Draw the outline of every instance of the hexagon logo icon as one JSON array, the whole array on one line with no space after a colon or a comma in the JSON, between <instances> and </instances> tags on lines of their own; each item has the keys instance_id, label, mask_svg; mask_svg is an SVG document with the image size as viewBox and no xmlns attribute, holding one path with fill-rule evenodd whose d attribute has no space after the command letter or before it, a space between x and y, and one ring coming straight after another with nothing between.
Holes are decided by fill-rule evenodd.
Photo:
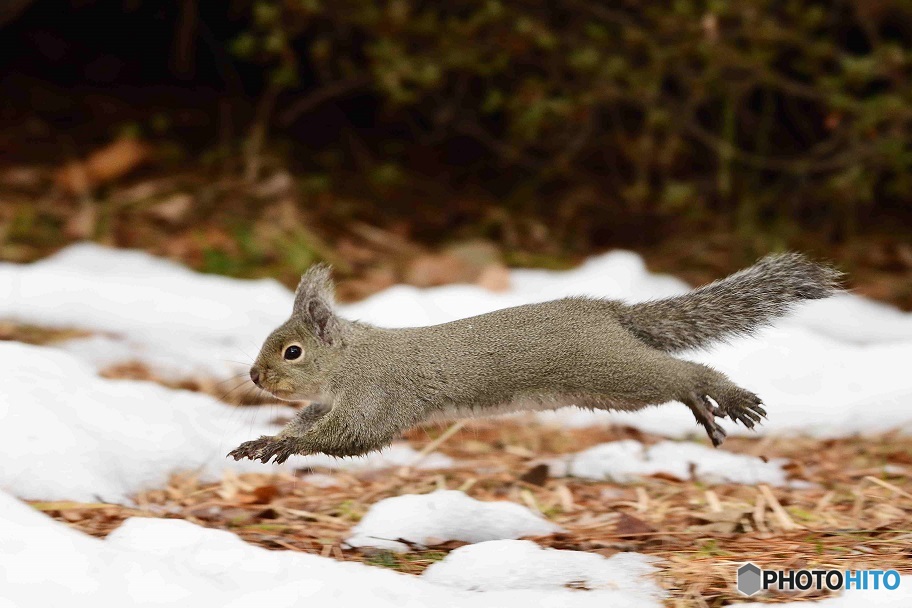
<instances>
[{"instance_id":1,"label":"hexagon logo icon","mask_svg":"<svg viewBox=\"0 0 912 608\"><path fill-rule=\"evenodd\" d=\"M748 562L739 567L737 571L737 588L739 592L747 596L752 596L760 591L762 586L762 571L759 567L752 563Z\"/></svg>"}]
</instances>

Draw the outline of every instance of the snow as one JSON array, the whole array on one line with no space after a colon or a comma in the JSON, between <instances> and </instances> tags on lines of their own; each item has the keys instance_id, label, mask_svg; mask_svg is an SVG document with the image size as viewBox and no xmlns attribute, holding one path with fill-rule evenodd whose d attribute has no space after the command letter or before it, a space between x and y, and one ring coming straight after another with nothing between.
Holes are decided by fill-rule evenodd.
<instances>
[{"instance_id":1,"label":"snow","mask_svg":"<svg viewBox=\"0 0 912 608\"><path fill-rule=\"evenodd\" d=\"M65 499L91 502L97 500L122 501L134 490L166 484L169 473L176 470L199 470L213 475L230 465L224 454L247 438L274 430L261 423L245 424L239 410L221 404L206 395L172 390L152 383L100 379L86 364L59 350L0 341L0 365L6 373L0 388L0 438L5 462L0 471L0 487L24 498L48 500Z\"/></svg>"},{"instance_id":2,"label":"snow","mask_svg":"<svg viewBox=\"0 0 912 608\"><path fill-rule=\"evenodd\" d=\"M757 457L733 453L689 442L664 441L648 447L635 440L625 440L600 444L552 463L552 475L566 474L574 477L597 480L609 480L618 483L632 483L643 477L660 473L671 475L684 481L692 477L709 484L723 483L785 485L788 476L781 466L786 463L786 459L772 459L766 462Z\"/></svg>"},{"instance_id":3,"label":"snow","mask_svg":"<svg viewBox=\"0 0 912 608\"><path fill-rule=\"evenodd\" d=\"M140 489L165 486L170 474L180 470L194 471L205 479L217 478L226 469L263 472L276 469L256 462L227 460L226 453L247 439L278 431L269 421L279 414L291 415L291 410L283 407L251 408L230 407L206 395L169 389L153 383L100 378L83 362L60 350L0 341L0 366L4 371L4 380L0 384L0 443L4 466L0 467L0 488L27 499L123 502ZM379 453L360 458L335 459L324 456L293 457L284 467L381 468L414 464L419 454L408 445L397 444ZM452 459L432 452L417 466L431 468L450 466Z\"/></svg>"},{"instance_id":4,"label":"snow","mask_svg":"<svg viewBox=\"0 0 912 608\"><path fill-rule=\"evenodd\" d=\"M276 608L305 605L362 606L398 608L415 606L470 607L536 606L557 608L563 606L604 606L605 597L616 598L621 606L659 606L655 582L639 579L650 572L634 555L612 564L610 575L625 585L620 591L589 593L562 588L538 589L534 581L514 579L498 591L479 594L388 570L299 552L267 550L248 544L230 532L200 527L182 520L130 518L104 540L89 537L53 520L0 491L0 570L3 574L0 605L24 608L89 602L97 608L116 608L122 606L161 606L238 607L264 604ZM508 556L496 567L512 573L523 565L510 560L517 556ZM589 576L607 579L609 575L592 567ZM567 558L554 557L555 570L565 567ZM451 579L460 575L459 565L449 567Z\"/></svg>"},{"instance_id":5,"label":"snow","mask_svg":"<svg viewBox=\"0 0 912 608\"><path fill-rule=\"evenodd\" d=\"M117 354L130 353L130 357L156 364L164 371L176 374L207 373L226 378L240 370L233 360L251 361L263 338L289 315L292 299L290 292L274 280L245 281L194 272L175 263L136 251L114 250L88 243L67 247L53 256L29 265L0 263L0 293L7 294L0 302L0 317L47 326L84 328L109 334L107 341L94 341L80 347L86 355L91 351L101 361L113 341L121 346Z\"/></svg>"},{"instance_id":6,"label":"snow","mask_svg":"<svg viewBox=\"0 0 912 608\"><path fill-rule=\"evenodd\" d=\"M377 452L373 452L364 456L340 458L328 456L324 454L316 454L305 456L296 456L292 462L296 468L318 468L356 470L376 470L408 466L423 469L443 469L451 467L454 463L453 459L443 454L434 452L422 457L420 453L405 443L396 443Z\"/></svg>"},{"instance_id":7,"label":"snow","mask_svg":"<svg viewBox=\"0 0 912 608\"><path fill-rule=\"evenodd\" d=\"M593 553L543 548L529 540L496 540L465 546L451 551L443 560L428 567L422 575L424 580L465 590L488 591L508 589L517 587L547 589L571 587L579 589L620 591L620 595L633 594L661 599L663 592L648 575L657 571L654 558L635 553L618 553L609 558ZM606 601L606 605L617 605L612 601Z\"/></svg>"},{"instance_id":8,"label":"snow","mask_svg":"<svg viewBox=\"0 0 912 608\"><path fill-rule=\"evenodd\" d=\"M373 547L400 552L408 551L409 546L398 539L425 546L455 540L472 543L503 539L514 539L525 536L542 536L560 532L560 527L548 521L521 505L504 501L490 502L479 501L458 490L440 490L424 495L405 495L388 498L375 503L352 531L352 536L345 541L352 547Z\"/></svg>"}]
</instances>

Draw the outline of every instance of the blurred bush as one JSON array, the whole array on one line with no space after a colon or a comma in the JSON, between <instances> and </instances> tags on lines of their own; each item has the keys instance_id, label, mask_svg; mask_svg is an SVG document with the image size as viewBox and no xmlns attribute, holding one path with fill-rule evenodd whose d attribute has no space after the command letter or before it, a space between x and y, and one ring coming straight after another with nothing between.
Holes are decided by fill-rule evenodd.
<instances>
[{"instance_id":1,"label":"blurred bush","mask_svg":"<svg viewBox=\"0 0 912 608\"><path fill-rule=\"evenodd\" d=\"M279 155L295 169L304 190L341 201L335 208L368 221L398 217L434 236L465 226L486 237L580 244L613 244L672 220L700 221L720 216L747 235L763 231L779 235L798 225L841 239L880 221L892 227L912 219L912 9L909 0L583 1L507 0L420 2L413 0L234 0L229 3L73 0L69 3L21 0L31 8L21 21L20 67L35 48L46 58L36 74L43 80L58 72L59 94L41 94L33 74L0 90L4 104L20 103L78 143L77 100L98 99L97 90L78 89L80 56L86 83L106 87L104 105L82 111L110 123L144 124L141 115L127 119L110 109L118 105L159 118L154 129L187 143L193 137L222 154L233 136L246 139L244 171L252 184L263 172L264 154ZM155 77L170 78L168 89L151 89ZM107 23L104 36L85 25ZM54 17L48 9L65 4L70 8ZM238 130L238 116L253 126Z\"/></svg>"},{"instance_id":2,"label":"blurred bush","mask_svg":"<svg viewBox=\"0 0 912 608\"><path fill-rule=\"evenodd\" d=\"M450 184L481 183L515 210L554 214L555 195L572 208L613 206L626 212L664 215L701 214L730 209L745 229L779 216L829 223L832 230L850 232L879 208L911 205L912 179L912 6L906 0L852 0L845 2L794 0L673 1L666 3L631 0L616 2L505 0L435 2L352 0L258 0L246 4L251 26L230 44L237 57L268 67L274 87L288 91L308 82L307 94L289 101L278 116L289 125L326 100L369 97L375 104L361 104L358 125L405 125L398 129L362 129L383 154L372 178L398 185L423 171Z\"/></svg>"}]
</instances>

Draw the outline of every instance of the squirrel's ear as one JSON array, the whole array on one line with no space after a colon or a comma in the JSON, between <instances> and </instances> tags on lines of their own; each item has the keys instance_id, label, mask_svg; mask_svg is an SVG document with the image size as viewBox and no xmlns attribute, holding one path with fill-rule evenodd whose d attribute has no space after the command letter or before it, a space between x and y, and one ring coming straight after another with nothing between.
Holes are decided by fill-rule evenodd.
<instances>
[{"instance_id":1,"label":"squirrel's ear","mask_svg":"<svg viewBox=\"0 0 912 608\"><path fill-rule=\"evenodd\" d=\"M336 332L336 319L332 310L322 300L312 300L308 303L306 317L312 325L315 337L323 343L327 345L333 345Z\"/></svg>"},{"instance_id":2,"label":"squirrel's ear","mask_svg":"<svg viewBox=\"0 0 912 608\"><path fill-rule=\"evenodd\" d=\"M306 313L308 303L312 300L321 300L331 307L334 302L334 289L331 277L331 266L320 263L310 267L302 276L295 293L294 313Z\"/></svg>"},{"instance_id":3,"label":"squirrel's ear","mask_svg":"<svg viewBox=\"0 0 912 608\"><path fill-rule=\"evenodd\" d=\"M296 291L293 312L297 316L307 320L311 323L316 337L326 344L332 344L336 326L335 316L332 310L334 303L334 289L331 277L331 267L323 263L313 265L303 274Z\"/></svg>"}]
</instances>

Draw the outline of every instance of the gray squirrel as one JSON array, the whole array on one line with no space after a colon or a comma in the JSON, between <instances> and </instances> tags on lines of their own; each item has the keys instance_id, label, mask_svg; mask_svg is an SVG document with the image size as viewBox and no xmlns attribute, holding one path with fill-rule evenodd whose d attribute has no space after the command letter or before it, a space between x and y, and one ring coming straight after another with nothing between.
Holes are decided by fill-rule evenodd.
<instances>
[{"instance_id":1,"label":"gray squirrel","mask_svg":"<svg viewBox=\"0 0 912 608\"><path fill-rule=\"evenodd\" d=\"M677 400L687 406L717 448L726 436L716 419L727 417L750 428L767 416L760 398L706 365L675 358L672 354L753 332L777 318L801 301L825 298L839 291L840 273L831 267L816 264L797 253L772 255L728 277L679 296L636 304L586 297L572 297L509 308L429 327L386 329L341 318L334 311L333 285L328 265L313 265L303 276L297 288L291 317L268 336L249 374L256 385L283 400L314 400L276 435L245 442L228 456L281 463L294 454L324 453L335 456L360 455L389 445L401 432L422 423L513 412L554 409L568 405L597 409L632 411Z\"/></svg>"}]
</instances>

